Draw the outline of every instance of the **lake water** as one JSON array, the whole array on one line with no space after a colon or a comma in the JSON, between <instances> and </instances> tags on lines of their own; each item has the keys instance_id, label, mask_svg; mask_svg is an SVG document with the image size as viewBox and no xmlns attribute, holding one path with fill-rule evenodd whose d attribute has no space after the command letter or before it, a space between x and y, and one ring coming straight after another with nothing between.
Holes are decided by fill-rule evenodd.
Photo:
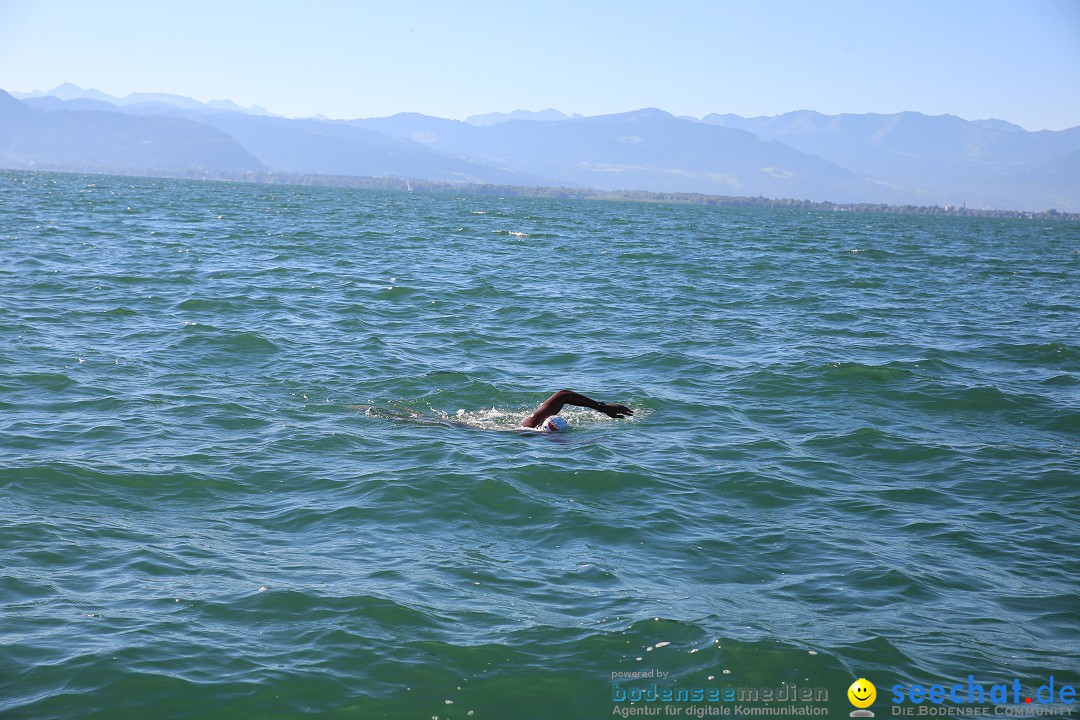
<instances>
[{"instance_id":1,"label":"lake water","mask_svg":"<svg viewBox=\"0 0 1080 720\"><path fill-rule=\"evenodd\" d=\"M890 686L960 682L1076 685L1080 652L1080 320L1080 225L1013 220L834 213L401 193L4 172L0 180L0 712L2 718L599 718L665 703L618 701L618 692L664 688L808 688L828 691L818 706L839 719L852 710L845 691L860 676L878 685L877 717L890 715ZM513 429L542 399L563 386L636 410L630 421L573 409L568 434L521 433ZM667 704L683 718L733 705L707 701ZM613 680L614 672L667 675Z\"/></svg>"}]
</instances>

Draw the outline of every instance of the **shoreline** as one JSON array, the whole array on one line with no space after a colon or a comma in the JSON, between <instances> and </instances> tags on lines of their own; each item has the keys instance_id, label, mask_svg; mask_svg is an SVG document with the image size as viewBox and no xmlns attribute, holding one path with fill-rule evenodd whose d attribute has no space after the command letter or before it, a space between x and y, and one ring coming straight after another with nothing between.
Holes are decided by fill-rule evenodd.
<instances>
[{"instance_id":1,"label":"shoreline","mask_svg":"<svg viewBox=\"0 0 1080 720\"><path fill-rule=\"evenodd\" d=\"M90 167L77 169L53 167L2 167L0 172L37 173L171 179L251 184L319 187L465 195L523 197L728 207L746 207L863 213L1063 221L1080 221L1080 213L1069 213L1051 209L1040 211L995 209L929 205L892 205L884 203L846 203L778 198L713 195L687 192L667 193L638 190L606 190L552 186L524 186L425 180L401 177L372 177L262 171L211 171L197 168L181 170L153 170L141 168L114 168Z\"/></svg>"}]
</instances>

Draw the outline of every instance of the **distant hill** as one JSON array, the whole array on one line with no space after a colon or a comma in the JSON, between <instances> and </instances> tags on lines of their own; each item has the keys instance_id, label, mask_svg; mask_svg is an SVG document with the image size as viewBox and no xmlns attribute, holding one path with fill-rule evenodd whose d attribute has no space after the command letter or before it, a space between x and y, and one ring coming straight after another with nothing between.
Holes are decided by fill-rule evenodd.
<instances>
[{"instance_id":1,"label":"distant hill","mask_svg":"<svg viewBox=\"0 0 1080 720\"><path fill-rule=\"evenodd\" d=\"M298 120L253 117L236 113L222 113L203 117L201 121L233 136L272 169L286 172L383 177L392 176L471 183L518 184L526 185L543 184L544 180L511 170L505 170L470 159L448 155L409 139L398 138L338 121Z\"/></svg>"},{"instance_id":2,"label":"distant hill","mask_svg":"<svg viewBox=\"0 0 1080 720\"><path fill-rule=\"evenodd\" d=\"M182 118L159 116L136 116L95 109L76 111L49 111L30 107L0 90L0 166L12 168L30 168L86 171L90 172L206 170L211 171L256 171L265 169L263 164L230 135L217 129Z\"/></svg>"},{"instance_id":3,"label":"distant hill","mask_svg":"<svg viewBox=\"0 0 1080 720\"><path fill-rule=\"evenodd\" d=\"M1062 131L1029 132L1001 120L968 121L954 116L928 116L912 112L883 115L876 114L827 116L808 110L773 117L743 118L733 115L707 115L702 122L745 130L826 159L855 172L892 181L910 189L922 200L938 203L1003 206L1045 208L1056 202L1059 209L1080 211L1080 195L1047 192L1047 184L1063 181L1062 190L1080 180L1080 164L1070 173L1060 168L1042 178L1039 167L1048 166L1080 149L1080 127Z\"/></svg>"},{"instance_id":4,"label":"distant hill","mask_svg":"<svg viewBox=\"0 0 1080 720\"><path fill-rule=\"evenodd\" d=\"M508 113L494 112L481 115L474 115L466 118L465 122L472 125L481 126L488 126L512 120L557 121L569 119L567 115L557 110L549 109L537 112L518 110Z\"/></svg>"},{"instance_id":5,"label":"distant hill","mask_svg":"<svg viewBox=\"0 0 1080 720\"><path fill-rule=\"evenodd\" d=\"M184 170L259 171L422 180L453 183L590 188L616 192L637 191L786 198L843 203L877 203L1080 212L1080 129L1032 132L996 118L970 121L948 115L933 117L912 112L829 116L805 110L773 117L743 118L732 114L682 119L655 108L594 117L568 116L556 110L480 114L463 122L410 113L356 120L290 119L266 115L262 108L241 108L228 101L202 102L174 95L139 92L120 98L64 84L50 92L0 96L0 166L103 171L122 168L147 172Z\"/></svg>"},{"instance_id":6,"label":"distant hill","mask_svg":"<svg viewBox=\"0 0 1080 720\"><path fill-rule=\"evenodd\" d=\"M827 161L743 131L720 128L680 119L660 110L648 109L629 113L555 121L508 121L481 127L413 114L353 122L389 135L415 139L437 149L551 179L557 184L594 187L606 190L636 190L789 197L823 200L841 196L851 201L875 201L881 196L874 183Z\"/></svg>"},{"instance_id":7,"label":"distant hill","mask_svg":"<svg viewBox=\"0 0 1080 720\"><path fill-rule=\"evenodd\" d=\"M270 115L266 109L256 105L246 109L229 100L212 100L206 103L182 96L158 93L133 93L122 98L108 95L94 89L84 89L69 83L65 83L47 92L41 93L11 93L18 99L27 100L42 97L56 98L62 100L92 100L117 106L160 105L177 107L194 110L206 109L235 111L258 115Z\"/></svg>"},{"instance_id":8,"label":"distant hill","mask_svg":"<svg viewBox=\"0 0 1080 720\"><path fill-rule=\"evenodd\" d=\"M196 168L223 170L271 170L281 172L382 177L393 176L466 183L538 185L546 180L448 155L415 142L390 136L337 121L295 120L222 110L202 104L172 103L133 103L122 106L82 97L66 100L48 96L29 98L21 102L7 96L12 103L46 121L42 127L50 129L48 135L29 131L12 134L6 144L10 150L5 156L0 150L0 163L10 167L46 167L55 169L96 170L143 168L173 171ZM138 131L165 124L176 127L174 153L168 157L131 157L131 148L120 148L118 142L126 134L132 134L131 143L145 150L150 147ZM229 152L219 155L213 139L230 143L247 157L247 163L235 163ZM201 149L193 146L197 132L205 136Z\"/></svg>"}]
</instances>

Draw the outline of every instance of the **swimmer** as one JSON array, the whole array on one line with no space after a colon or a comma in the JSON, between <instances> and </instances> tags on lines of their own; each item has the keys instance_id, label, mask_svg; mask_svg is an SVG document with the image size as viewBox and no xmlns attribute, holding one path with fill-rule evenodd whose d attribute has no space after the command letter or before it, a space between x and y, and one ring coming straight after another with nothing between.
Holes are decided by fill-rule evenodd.
<instances>
[{"instance_id":1,"label":"swimmer","mask_svg":"<svg viewBox=\"0 0 1080 720\"><path fill-rule=\"evenodd\" d=\"M569 424L562 418L558 416L558 412L566 405L571 405L589 408L605 414L612 418L628 417L634 414L630 408L620 404L608 404L594 400L571 390L564 389L558 391L541 404L529 417L522 421L521 427L528 428L541 428L548 432L557 432L569 429Z\"/></svg>"}]
</instances>

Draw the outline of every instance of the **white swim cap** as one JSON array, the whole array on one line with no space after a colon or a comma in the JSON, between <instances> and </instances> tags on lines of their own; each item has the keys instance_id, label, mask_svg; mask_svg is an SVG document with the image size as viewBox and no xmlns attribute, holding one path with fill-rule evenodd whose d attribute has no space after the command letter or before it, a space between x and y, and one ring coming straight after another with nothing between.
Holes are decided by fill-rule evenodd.
<instances>
[{"instance_id":1,"label":"white swim cap","mask_svg":"<svg viewBox=\"0 0 1080 720\"><path fill-rule=\"evenodd\" d=\"M545 420L542 427L547 432L559 432L568 430L570 426L564 419L556 415L550 417Z\"/></svg>"}]
</instances>

